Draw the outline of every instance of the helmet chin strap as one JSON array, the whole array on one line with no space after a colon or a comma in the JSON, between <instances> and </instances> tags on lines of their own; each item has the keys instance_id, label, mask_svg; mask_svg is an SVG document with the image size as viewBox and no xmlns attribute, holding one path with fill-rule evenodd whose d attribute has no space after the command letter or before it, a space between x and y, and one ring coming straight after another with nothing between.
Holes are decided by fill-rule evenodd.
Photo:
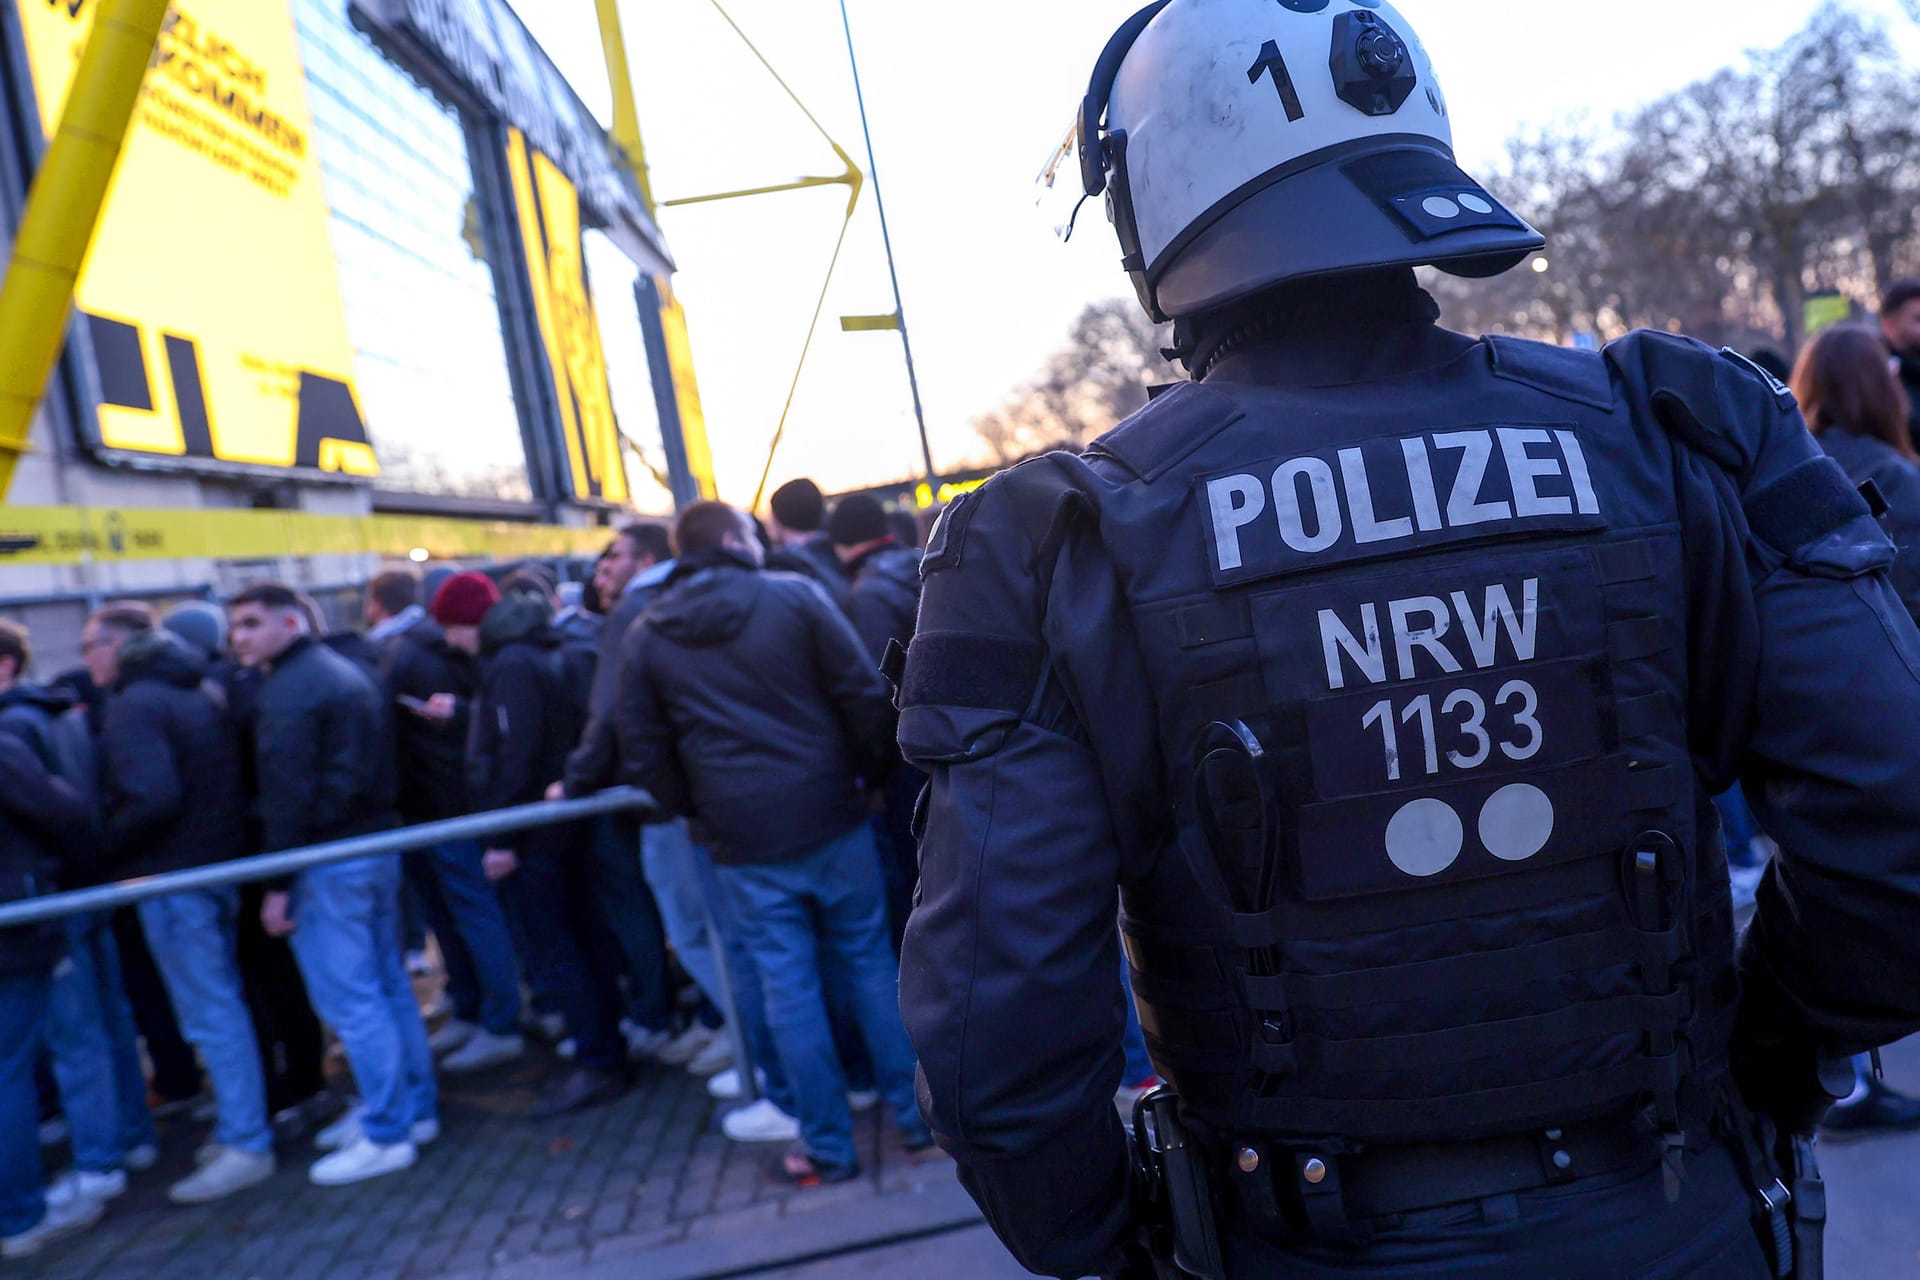
<instances>
[{"instance_id":1,"label":"helmet chin strap","mask_svg":"<svg viewBox=\"0 0 1920 1280\"><path fill-rule=\"evenodd\" d=\"M1381 323L1434 323L1440 318L1439 304L1420 286L1411 267L1286 282L1214 311L1175 320L1173 345L1164 352L1168 359L1184 362L1193 381L1202 381L1224 357L1249 345L1338 318L1345 320L1360 319Z\"/></svg>"}]
</instances>

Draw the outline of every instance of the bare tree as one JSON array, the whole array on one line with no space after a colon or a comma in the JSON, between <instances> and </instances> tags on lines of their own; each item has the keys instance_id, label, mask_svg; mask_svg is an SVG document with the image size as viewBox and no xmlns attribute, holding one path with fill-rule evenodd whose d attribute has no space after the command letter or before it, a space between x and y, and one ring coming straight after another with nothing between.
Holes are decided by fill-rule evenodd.
<instances>
[{"instance_id":1,"label":"bare tree","mask_svg":"<svg viewBox=\"0 0 1920 1280\"><path fill-rule=\"evenodd\" d=\"M978 419L973 426L1002 465L1030 453L1060 445L1082 445L1113 427L1146 404L1148 384L1173 376L1160 351L1168 340L1164 331L1155 329L1133 300L1114 299L1088 306L1074 322L1068 341L999 409Z\"/></svg>"}]
</instances>

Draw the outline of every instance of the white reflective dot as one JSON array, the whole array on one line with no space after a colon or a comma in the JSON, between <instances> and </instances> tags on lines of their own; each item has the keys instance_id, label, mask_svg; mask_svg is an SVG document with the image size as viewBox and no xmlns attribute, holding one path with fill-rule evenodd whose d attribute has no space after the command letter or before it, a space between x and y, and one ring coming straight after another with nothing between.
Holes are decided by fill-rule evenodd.
<instances>
[{"instance_id":1,"label":"white reflective dot","mask_svg":"<svg viewBox=\"0 0 1920 1280\"><path fill-rule=\"evenodd\" d=\"M1386 832L1386 850L1395 866L1408 875L1425 878L1446 870L1458 859L1464 843L1463 823L1457 813L1444 801L1428 798L1410 802L1399 810L1389 822Z\"/></svg>"},{"instance_id":2,"label":"white reflective dot","mask_svg":"<svg viewBox=\"0 0 1920 1280\"><path fill-rule=\"evenodd\" d=\"M1479 820L1479 833L1483 844L1495 857L1508 862L1525 861L1537 855L1548 843L1555 825L1555 812L1550 798L1538 788L1527 784L1513 784L1502 788L1487 801Z\"/></svg>"},{"instance_id":3,"label":"white reflective dot","mask_svg":"<svg viewBox=\"0 0 1920 1280\"><path fill-rule=\"evenodd\" d=\"M1484 215L1493 213L1494 207L1488 200L1474 193L1461 194L1457 202L1466 209L1472 212Z\"/></svg>"},{"instance_id":4,"label":"white reflective dot","mask_svg":"<svg viewBox=\"0 0 1920 1280\"><path fill-rule=\"evenodd\" d=\"M1423 201L1422 207L1431 216L1442 219L1452 219L1460 216L1460 207L1452 200L1439 196L1432 196Z\"/></svg>"}]
</instances>

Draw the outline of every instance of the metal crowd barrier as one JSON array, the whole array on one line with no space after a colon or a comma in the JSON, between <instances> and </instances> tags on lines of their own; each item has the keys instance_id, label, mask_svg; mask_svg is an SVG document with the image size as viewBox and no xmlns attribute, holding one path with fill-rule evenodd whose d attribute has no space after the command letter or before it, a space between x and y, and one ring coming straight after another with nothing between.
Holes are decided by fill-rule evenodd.
<instances>
[{"instance_id":1,"label":"metal crowd barrier","mask_svg":"<svg viewBox=\"0 0 1920 1280\"><path fill-rule=\"evenodd\" d=\"M654 797L637 788L616 788L582 799L531 804L178 871L0 904L0 929L43 923L79 913L106 911L182 891L218 888L292 875L311 868L376 856L398 854L460 840L485 840L496 835L627 812L643 819L660 813ZM756 1101L760 1094L733 996L731 967L703 884L701 896L706 929L721 979L723 1009L741 1081L743 1102Z\"/></svg>"}]
</instances>

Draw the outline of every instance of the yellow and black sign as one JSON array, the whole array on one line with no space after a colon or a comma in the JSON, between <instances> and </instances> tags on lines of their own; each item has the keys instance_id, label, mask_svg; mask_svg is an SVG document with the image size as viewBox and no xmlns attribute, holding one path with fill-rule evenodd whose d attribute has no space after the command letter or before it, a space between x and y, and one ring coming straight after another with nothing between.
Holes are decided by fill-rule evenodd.
<instances>
[{"instance_id":1,"label":"yellow and black sign","mask_svg":"<svg viewBox=\"0 0 1920 1280\"><path fill-rule=\"evenodd\" d=\"M177 0L166 22L75 299L88 324L100 383L99 430L104 447L143 454L372 476L379 470L351 382L352 356L296 35L286 0ZM42 123L49 133L57 122L97 6L89 0L18 0Z\"/></svg>"},{"instance_id":2,"label":"yellow and black sign","mask_svg":"<svg viewBox=\"0 0 1920 1280\"><path fill-rule=\"evenodd\" d=\"M702 499L713 500L718 498L713 459L694 367L685 311L674 292L669 277L654 277L654 288L660 300L660 316L687 467Z\"/></svg>"},{"instance_id":3,"label":"yellow and black sign","mask_svg":"<svg viewBox=\"0 0 1920 1280\"><path fill-rule=\"evenodd\" d=\"M524 134L515 127L508 132L507 158L538 323L558 404L573 493L576 499L626 503L629 491L600 332L586 277L579 195L571 180L544 154L529 147Z\"/></svg>"}]
</instances>

